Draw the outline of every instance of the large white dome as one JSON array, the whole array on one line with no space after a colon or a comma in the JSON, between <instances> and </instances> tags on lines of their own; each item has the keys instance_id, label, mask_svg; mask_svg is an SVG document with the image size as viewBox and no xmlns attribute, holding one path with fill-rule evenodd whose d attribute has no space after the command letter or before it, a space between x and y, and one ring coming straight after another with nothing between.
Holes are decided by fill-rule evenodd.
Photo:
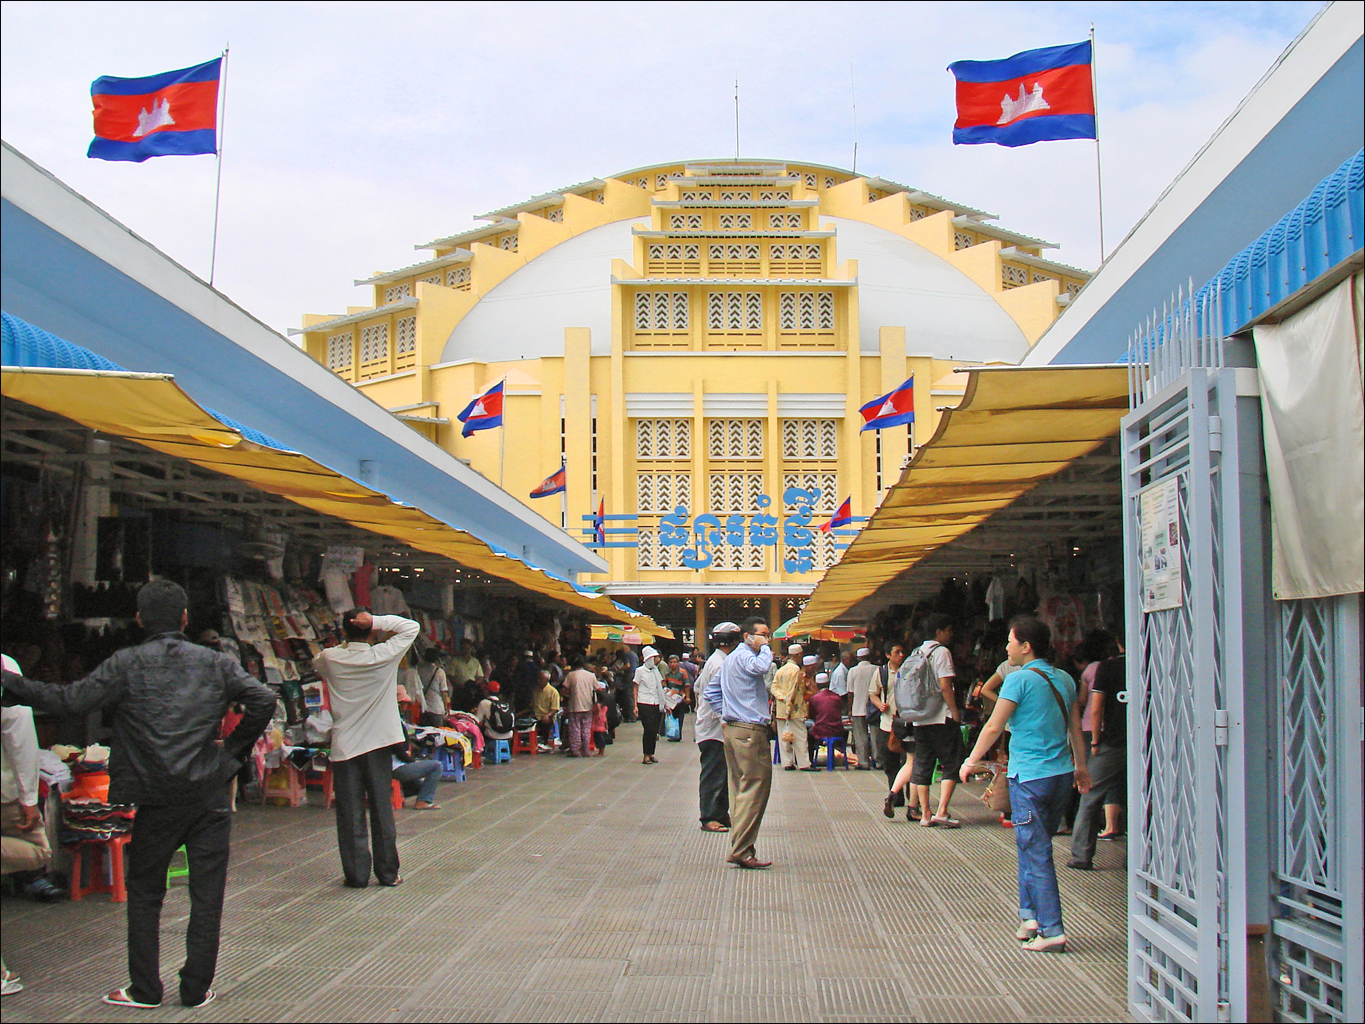
<instances>
[{"instance_id":1,"label":"large white dome","mask_svg":"<svg viewBox=\"0 0 1365 1024\"><path fill-rule=\"evenodd\" d=\"M993 298L952 265L918 245L884 229L843 218L821 216L820 222L835 225L837 260L858 259L859 325L862 352L879 352L878 329L883 326L905 327L907 353L968 361L1018 362L1030 348L1021 330ZM631 227L639 217L594 228L560 244L528 262L485 295L452 331L443 352L442 361L473 360L490 362L563 355L565 327L589 327L594 355L611 354L611 260L633 258Z\"/></svg>"}]
</instances>

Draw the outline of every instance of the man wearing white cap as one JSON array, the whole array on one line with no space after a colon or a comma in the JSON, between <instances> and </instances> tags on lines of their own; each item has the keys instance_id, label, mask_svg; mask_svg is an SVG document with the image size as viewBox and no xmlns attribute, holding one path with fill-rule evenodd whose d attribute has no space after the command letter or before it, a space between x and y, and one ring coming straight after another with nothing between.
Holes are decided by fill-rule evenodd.
<instances>
[{"instance_id":1,"label":"man wearing white cap","mask_svg":"<svg viewBox=\"0 0 1365 1024\"><path fill-rule=\"evenodd\" d=\"M642 745L643 749L643 764L657 764L655 753L662 716L662 705L664 697L664 687L662 675L658 668L660 653L651 646L645 646L641 652L642 663L634 673L634 698L639 719L643 727Z\"/></svg>"},{"instance_id":2,"label":"man wearing white cap","mask_svg":"<svg viewBox=\"0 0 1365 1024\"><path fill-rule=\"evenodd\" d=\"M858 763L857 770L870 770L875 767L872 751L872 737L868 726L869 712L876 715L877 709L870 704L869 695L872 683L878 677L878 668L872 663L870 649L864 646L856 650L857 663L848 671L848 683L851 699L852 737Z\"/></svg>"},{"instance_id":3,"label":"man wearing white cap","mask_svg":"<svg viewBox=\"0 0 1365 1024\"><path fill-rule=\"evenodd\" d=\"M794 643L788 647L788 659L774 676L770 690L774 704L774 727L776 732L784 770L795 771L798 766L805 768L810 766L806 727L808 696L803 663L814 664L819 660L813 656L802 657L802 645Z\"/></svg>"},{"instance_id":4,"label":"man wearing white cap","mask_svg":"<svg viewBox=\"0 0 1365 1024\"><path fill-rule=\"evenodd\" d=\"M716 709L706 699L698 699L694 733L700 756L699 800L701 829L710 832L728 832L730 825L728 790L728 774L725 752L722 719ZM711 634L715 649L699 672L694 688L695 693L703 694L713 678L717 676L726 658L740 641L739 625L726 621L715 626Z\"/></svg>"}]
</instances>

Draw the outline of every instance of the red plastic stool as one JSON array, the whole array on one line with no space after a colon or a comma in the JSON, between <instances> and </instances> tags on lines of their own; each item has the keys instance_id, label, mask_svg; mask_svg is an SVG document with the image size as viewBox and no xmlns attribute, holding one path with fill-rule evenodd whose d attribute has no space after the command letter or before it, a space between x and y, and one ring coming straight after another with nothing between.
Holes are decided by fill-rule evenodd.
<instances>
[{"instance_id":1,"label":"red plastic stool","mask_svg":"<svg viewBox=\"0 0 1365 1024\"><path fill-rule=\"evenodd\" d=\"M330 766L323 772L322 787L325 807L330 809L335 803L334 782L332 770ZM401 785L395 778L391 783L391 804L394 809L403 809L403 796Z\"/></svg>"},{"instance_id":2,"label":"red plastic stool","mask_svg":"<svg viewBox=\"0 0 1365 1024\"><path fill-rule=\"evenodd\" d=\"M84 840L69 848L72 860L70 895L71 900L79 900L88 895L102 893L110 894L112 902L127 902L124 871L125 863L125 848L131 837L128 833L103 840ZM109 882L104 881L102 868L108 863ZM89 860L84 859L87 852L92 855Z\"/></svg>"},{"instance_id":3,"label":"red plastic stool","mask_svg":"<svg viewBox=\"0 0 1365 1024\"><path fill-rule=\"evenodd\" d=\"M523 752L533 755L538 754L538 734L536 728L532 728L513 733L511 749L512 756Z\"/></svg>"}]
</instances>

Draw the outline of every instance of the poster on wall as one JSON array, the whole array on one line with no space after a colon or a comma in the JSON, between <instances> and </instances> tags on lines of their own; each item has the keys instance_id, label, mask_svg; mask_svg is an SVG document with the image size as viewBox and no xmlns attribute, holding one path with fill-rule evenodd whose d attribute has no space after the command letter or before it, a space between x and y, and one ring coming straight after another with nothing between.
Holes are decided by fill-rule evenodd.
<instances>
[{"instance_id":1,"label":"poster on wall","mask_svg":"<svg viewBox=\"0 0 1365 1024\"><path fill-rule=\"evenodd\" d=\"M1147 488L1140 496L1139 516L1142 581L1142 610L1147 613L1175 608L1182 606L1181 535L1179 517L1179 479L1172 478Z\"/></svg>"}]
</instances>

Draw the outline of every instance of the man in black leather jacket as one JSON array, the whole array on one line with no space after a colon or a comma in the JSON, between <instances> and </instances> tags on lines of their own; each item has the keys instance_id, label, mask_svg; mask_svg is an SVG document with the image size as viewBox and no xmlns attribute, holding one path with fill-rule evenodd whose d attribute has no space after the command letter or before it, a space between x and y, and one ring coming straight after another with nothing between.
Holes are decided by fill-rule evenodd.
<instances>
[{"instance_id":1,"label":"man in black leather jacket","mask_svg":"<svg viewBox=\"0 0 1365 1024\"><path fill-rule=\"evenodd\" d=\"M130 984L103 997L107 1003L130 1007L160 1006L163 994L159 965L159 921L170 859L179 846L186 846L191 914L186 939L186 961L180 973L180 999L184 1006L200 1006L212 1000L230 837L228 784L273 716L276 693L245 673L235 658L191 642L182 632L188 620L185 590L170 581L157 580L144 585L138 593L138 622L149 634L147 641L114 654L83 679L68 685L41 683L7 672L3 673L4 704L26 704L49 713L79 715L101 707L113 710L109 802L138 804L126 863L127 910ZM227 739L218 739L226 706L237 701L246 712Z\"/></svg>"}]
</instances>

